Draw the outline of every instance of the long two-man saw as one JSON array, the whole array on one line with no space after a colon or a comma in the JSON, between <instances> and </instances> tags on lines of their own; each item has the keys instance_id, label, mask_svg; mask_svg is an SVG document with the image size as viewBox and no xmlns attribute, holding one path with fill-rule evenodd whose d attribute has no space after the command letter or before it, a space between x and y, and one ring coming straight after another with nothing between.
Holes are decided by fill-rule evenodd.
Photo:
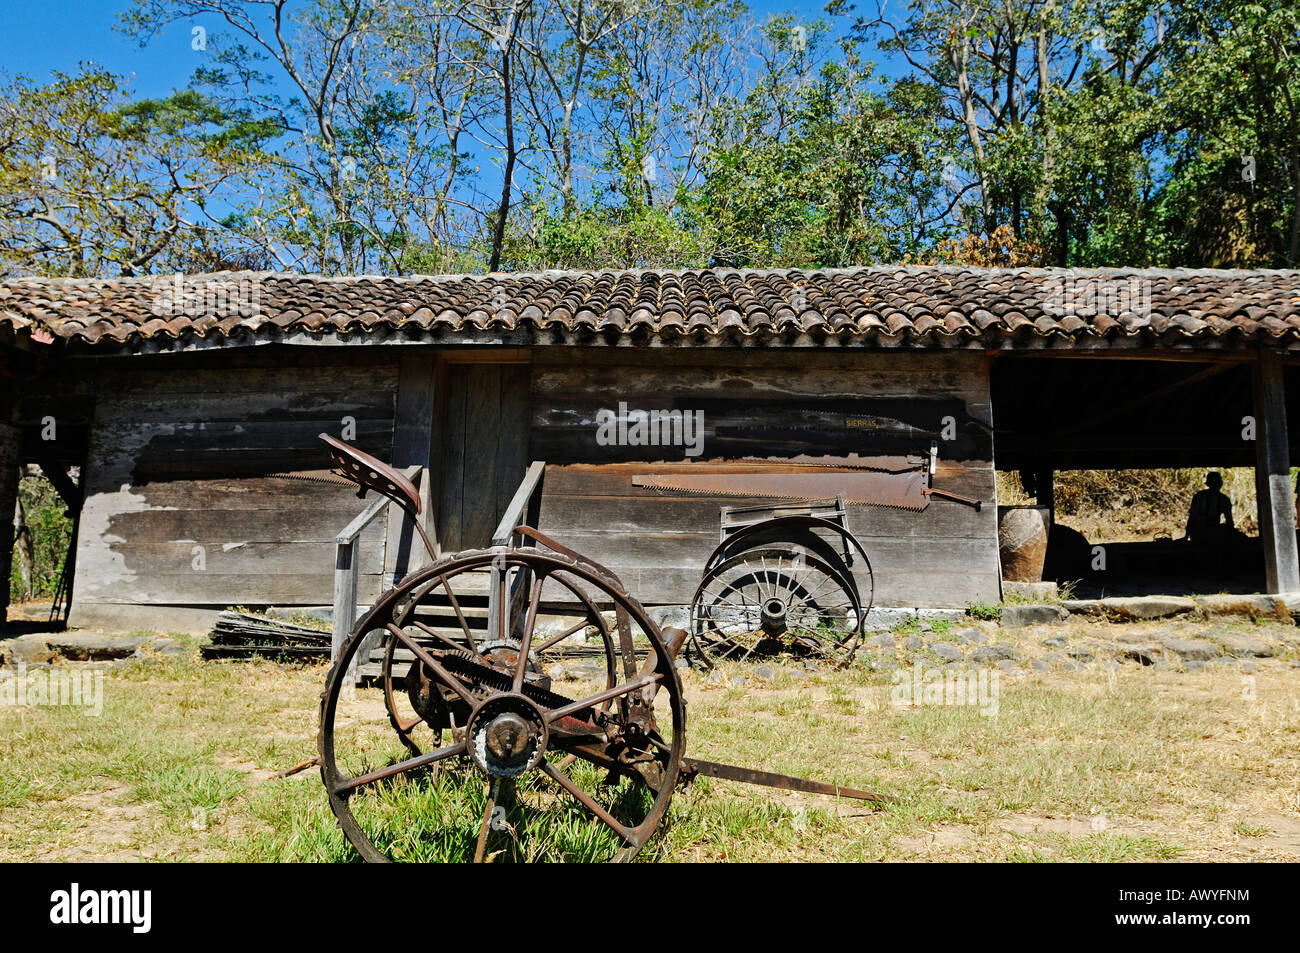
<instances>
[{"instance_id":1,"label":"long two-man saw","mask_svg":"<svg viewBox=\"0 0 1300 953\"><path fill-rule=\"evenodd\" d=\"M668 490L701 495L791 499L825 499L842 495L845 501L919 511L926 509L929 503L927 476L923 468L896 472L858 467L758 465L754 464L699 464L685 470L653 474L637 474L632 477L632 485L659 490Z\"/></svg>"}]
</instances>

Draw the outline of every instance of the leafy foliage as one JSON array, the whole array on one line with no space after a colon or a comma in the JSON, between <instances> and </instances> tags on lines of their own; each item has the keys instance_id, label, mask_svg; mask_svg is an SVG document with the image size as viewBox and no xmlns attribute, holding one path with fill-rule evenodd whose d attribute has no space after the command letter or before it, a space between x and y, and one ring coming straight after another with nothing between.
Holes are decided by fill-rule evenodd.
<instances>
[{"instance_id":1,"label":"leafy foliage","mask_svg":"<svg viewBox=\"0 0 1300 953\"><path fill-rule=\"evenodd\" d=\"M271 130L245 113L227 111L194 91L183 91L163 100L129 102L120 79L98 68L88 66L76 76L55 73L52 82L40 88L21 76L0 86L0 137L0 272L7 274L95 275L147 273L183 263L191 249L209 247L212 233L204 224L204 209L211 196L241 177L247 181L262 168L265 158L259 149ZM215 240L224 244L230 236L219 234Z\"/></svg>"},{"instance_id":2,"label":"leafy foliage","mask_svg":"<svg viewBox=\"0 0 1300 953\"><path fill-rule=\"evenodd\" d=\"M167 25L202 18L223 23L187 87L159 100L133 100L124 80L90 64L40 85L21 77L0 84L0 267L8 274L90 275L269 267L337 274L704 265L828 267L870 263L946 261L984 265L1296 267L1300 260L1300 13L1290 0L1177 2L1170 0L911 0L905 7L831 0L824 20L757 16L738 0L665 0L661 3L512 0L295 0L269 8L257 0L136 0L121 19L124 32L147 44Z\"/></svg>"},{"instance_id":3,"label":"leafy foliage","mask_svg":"<svg viewBox=\"0 0 1300 953\"><path fill-rule=\"evenodd\" d=\"M69 542L72 537L71 521L66 514L66 506L52 485L41 477L26 477L19 482L19 492L28 530L31 536L33 561L30 593L26 589L18 549L21 543L16 541L9 582L10 599L15 600L48 598L54 594L66 559Z\"/></svg>"}]
</instances>

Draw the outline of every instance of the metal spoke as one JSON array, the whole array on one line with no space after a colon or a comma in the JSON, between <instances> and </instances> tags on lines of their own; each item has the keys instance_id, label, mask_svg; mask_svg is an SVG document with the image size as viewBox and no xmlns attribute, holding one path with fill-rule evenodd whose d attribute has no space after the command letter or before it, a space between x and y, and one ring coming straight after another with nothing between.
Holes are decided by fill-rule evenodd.
<instances>
[{"instance_id":1,"label":"metal spoke","mask_svg":"<svg viewBox=\"0 0 1300 953\"><path fill-rule=\"evenodd\" d=\"M738 627L746 631L751 631L748 627L751 623L750 616L754 610L749 607L736 607L736 608L741 614L742 618L731 623L733 627ZM728 631L723 628L724 620L720 619L714 619L710 616L711 621L713 621L715 630L720 631Z\"/></svg>"},{"instance_id":2,"label":"metal spoke","mask_svg":"<svg viewBox=\"0 0 1300 953\"><path fill-rule=\"evenodd\" d=\"M421 646L407 635L401 628L392 623L388 623L387 628L415 653L415 655L468 704L472 707L478 705L478 700L461 681L450 673Z\"/></svg>"},{"instance_id":3,"label":"metal spoke","mask_svg":"<svg viewBox=\"0 0 1300 953\"><path fill-rule=\"evenodd\" d=\"M749 601L745 595L743 587L736 587L734 580L719 589L716 593L711 594L714 599L726 601L730 604L737 605L736 603L726 598L727 594L733 594L739 597L743 601L745 609L749 607Z\"/></svg>"},{"instance_id":4,"label":"metal spoke","mask_svg":"<svg viewBox=\"0 0 1300 953\"><path fill-rule=\"evenodd\" d=\"M766 564L766 556L760 556L762 571L761 576L762 582L771 584L771 582ZM763 599L771 598L773 595L763 590L762 583L758 583L759 592Z\"/></svg>"},{"instance_id":5,"label":"metal spoke","mask_svg":"<svg viewBox=\"0 0 1300 953\"><path fill-rule=\"evenodd\" d=\"M792 626L796 631L800 631L808 633L808 635L820 644L828 640L826 636L819 634L815 631L805 626L799 625ZM834 641L832 638L828 641Z\"/></svg>"},{"instance_id":6,"label":"metal spoke","mask_svg":"<svg viewBox=\"0 0 1300 953\"><path fill-rule=\"evenodd\" d=\"M787 593L791 599L799 598L800 590L806 591L799 577L795 573L796 571L793 564L783 576L784 583L781 587L783 591Z\"/></svg>"},{"instance_id":7,"label":"metal spoke","mask_svg":"<svg viewBox=\"0 0 1300 953\"><path fill-rule=\"evenodd\" d=\"M815 588L810 588L801 575L796 581L801 591L800 598L811 599L828 584L828 580L824 573L810 567L804 566L804 572L814 574L814 584Z\"/></svg>"},{"instance_id":8,"label":"metal spoke","mask_svg":"<svg viewBox=\"0 0 1300 953\"><path fill-rule=\"evenodd\" d=\"M588 809L626 841L630 845L636 847L640 846L633 830L623 825L584 791L546 760L543 759L540 766L543 772L555 781L558 785L577 799Z\"/></svg>"},{"instance_id":9,"label":"metal spoke","mask_svg":"<svg viewBox=\"0 0 1300 953\"><path fill-rule=\"evenodd\" d=\"M467 742L461 742L368 773L345 781L333 787L333 793L337 795L348 794L363 786L392 777L465 753L467 749Z\"/></svg>"},{"instance_id":10,"label":"metal spoke","mask_svg":"<svg viewBox=\"0 0 1300 953\"><path fill-rule=\"evenodd\" d=\"M753 653L753 647L742 644L737 638L728 638L726 641L730 643L730 647L721 653L723 658L731 658L735 652L741 652L740 660L745 660Z\"/></svg>"},{"instance_id":11,"label":"metal spoke","mask_svg":"<svg viewBox=\"0 0 1300 953\"><path fill-rule=\"evenodd\" d=\"M593 623L587 619L583 619L562 633L546 641L537 647L535 651L540 654L567 638L579 630L584 628L593 627Z\"/></svg>"},{"instance_id":12,"label":"metal spoke","mask_svg":"<svg viewBox=\"0 0 1300 953\"><path fill-rule=\"evenodd\" d=\"M386 645L383 666L383 685L385 704L391 722L407 748L414 754L422 753L417 745L411 740L411 732L423 719L417 715L413 721L405 722L399 716L394 695L392 672L394 651L397 642L390 638Z\"/></svg>"},{"instance_id":13,"label":"metal spoke","mask_svg":"<svg viewBox=\"0 0 1300 953\"><path fill-rule=\"evenodd\" d=\"M518 660L512 683L512 692L519 693L521 690L531 648L532 637L545 576L541 573L535 573L536 577L531 595L524 626Z\"/></svg>"},{"instance_id":14,"label":"metal spoke","mask_svg":"<svg viewBox=\"0 0 1300 953\"><path fill-rule=\"evenodd\" d=\"M657 674L650 674L617 685L589 697L543 713L545 719L548 724L562 718L593 707L602 702L650 686L661 680L661 676Z\"/></svg>"},{"instance_id":15,"label":"metal spoke","mask_svg":"<svg viewBox=\"0 0 1300 953\"><path fill-rule=\"evenodd\" d=\"M766 598L759 571L749 566L745 566L746 572L732 579L730 585L739 593L743 593L752 586L754 592L750 597L757 608ZM744 580L740 587L736 584Z\"/></svg>"},{"instance_id":16,"label":"metal spoke","mask_svg":"<svg viewBox=\"0 0 1300 953\"><path fill-rule=\"evenodd\" d=\"M438 632L428 625L418 620L413 619L408 623L420 629L432 638L437 640L449 648L459 652L463 650L463 647L454 642L455 641Z\"/></svg>"},{"instance_id":17,"label":"metal spoke","mask_svg":"<svg viewBox=\"0 0 1300 953\"><path fill-rule=\"evenodd\" d=\"M501 782L499 778L493 780L487 787L485 791L486 797L484 811L474 856L473 863L482 863L484 858L485 850L494 810L499 792Z\"/></svg>"},{"instance_id":18,"label":"metal spoke","mask_svg":"<svg viewBox=\"0 0 1300 953\"><path fill-rule=\"evenodd\" d=\"M833 585L837 588L840 588L840 583L832 577L828 576L823 573L823 577L821 583L813 590L809 593L806 601L812 602L816 596L825 591L828 585Z\"/></svg>"},{"instance_id":19,"label":"metal spoke","mask_svg":"<svg viewBox=\"0 0 1300 953\"><path fill-rule=\"evenodd\" d=\"M481 657L466 618L452 589L444 573L440 574L438 578L441 582L448 599L465 634L471 650L476 657Z\"/></svg>"},{"instance_id":20,"label":"metal spoke","mask_svg":"<svg viewBox=\"0 0 1300 953\"><path fill-rule=\"evenodd\" d=\"M716 600L738 609L747 614L758 607L745 602L744 604L737 603L718 595Z\"/></svg>"}]
</instances>

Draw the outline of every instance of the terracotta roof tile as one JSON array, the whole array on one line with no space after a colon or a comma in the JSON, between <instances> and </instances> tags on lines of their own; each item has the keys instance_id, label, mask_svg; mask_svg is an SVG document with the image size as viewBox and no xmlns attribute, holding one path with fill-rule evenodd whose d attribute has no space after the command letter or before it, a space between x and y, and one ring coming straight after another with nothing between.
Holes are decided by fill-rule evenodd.
<instances>
[{"instance_id":1,"label":"terracotta roof tile","mask_svg":"<svg viewBox=\"0 0 1300 953\"><path fill-rule=\"evenodd\" d=\"M845 342L994 347L1009 341L1143 338L1169 346L1222 342L1244 347L1266 343L1300 344L1300 272L1004 269L888 266L833 270L702 270L331 278L283 273L232 272L207 275L101 279L19 278L0 283L0 340L54 341L76 346L138 345L153 339L217 343L229 338L275 338L352 333L421 336L530 335L572 343L687 337L695 343L745 340L774 346L812 334Z\"/></svg>"}]
</instances>

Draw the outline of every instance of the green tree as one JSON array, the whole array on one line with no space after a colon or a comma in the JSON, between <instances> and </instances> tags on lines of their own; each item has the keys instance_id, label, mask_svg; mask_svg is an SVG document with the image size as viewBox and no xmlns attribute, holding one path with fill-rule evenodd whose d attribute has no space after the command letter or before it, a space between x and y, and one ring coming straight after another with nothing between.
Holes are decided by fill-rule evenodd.
<instances>
[{"instance_id":1,"label":"green tree","mask_svg":"<svg viewBox=\"0 0 1300 953\"><path fill-rule=\"evenodd\" d=\"M712 232L716 263L739 266L832 267L901 259L948 235L959 196L943 187L943 157L956 151L956 135L939 125L939 93L933 85L906 78L885 87L875 81L871 64L861 60L853 43L842 44L839 57L809 68L826 28L820 23L796 33L790 20L777 18L765 30L774 50L788 55L769 57L770 68L742 99L723 104L714 114L714 139L722 144L705 155L703 183L689 211L698 227Z\"/></svg>"},{"instance_id":2,"label":"green tree","mask_svg":"<svg viewBox=\"0 0 1300 953\"><path fill-rule=\"evenodd\" d=\"M34 474L24 474L19 484L19 499L26 526L26 539L17 538L9 583L11 599L17 601L51 596L56 590L67 555L72 533L66 505L48 481ZM30 579L23 579L27 555L20 550L30 545Z\"/></svg>"},{"instance_id":3,"label":"green tree","mask_svg":"<svg viewBox=\"0 0 1300 953\"><path fill-rule=\"evenodd\" d=\"M1300 267L1300 7L1283 0L1259 3L1207 0L1181 9L1168 38L1169 55L1158 93L1169 114L1160 139L1169 164L1169 175L1159 195L1152 225L1165 235L1163 253L1169 264L1232 267Z\"/></svg>"},{"instance_id":4,"label":"green tree","mask_svg":"<svg viewBox=\"0 0 1300 953\"><path fill-rule=\"evenodd\" d=\"M0 266L5 273L80 276L110 274L130 275L170 269L189 257L213 196L242 188L264 159L259 148L268 130L245 115L230 113L190 90L163 99L131 102L120 77L88 65L75 75L55 73L51 82L40 87L24 76L0 82Z\"/></svg>"}]
</instances>

